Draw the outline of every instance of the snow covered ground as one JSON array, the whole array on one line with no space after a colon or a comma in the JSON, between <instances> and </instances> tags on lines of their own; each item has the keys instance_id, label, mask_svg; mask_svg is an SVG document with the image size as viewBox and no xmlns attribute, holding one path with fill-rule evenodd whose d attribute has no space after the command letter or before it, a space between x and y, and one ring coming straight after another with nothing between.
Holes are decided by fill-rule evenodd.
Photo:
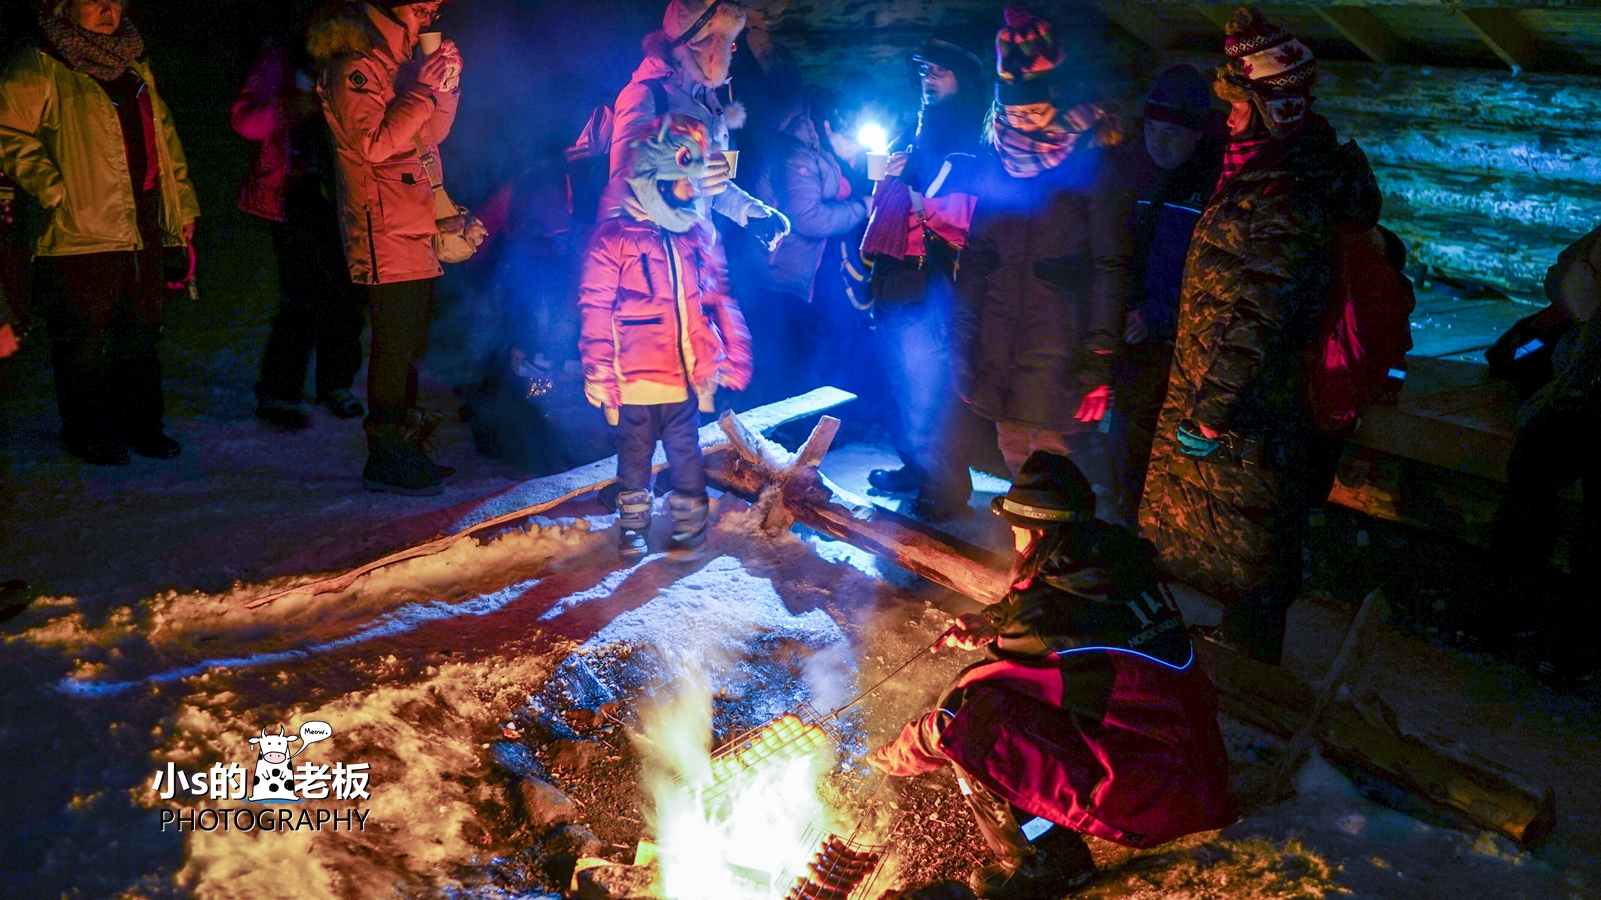
<instances>
[{"instance_id":1,"label":"snow covered ground","mask_svg":"<svg viewBox=\"0 0 1601 900\"><path fill-rule=\"evenodd\" d=\"M443 496L424 500L363 493L358 484L360 425L323 418L305 435L275 435L249 417L249 348L169 346L174 429L186 453L172 464L141 460L126 469L84 469L55 450L42 350L36 341L13 372L16 394L0 407L0 452L6 464L3 576L26 578L37 598L26 613L0 626L7 689L0 693L0 753L8 760L6 815L0 821L0 888L11 897L540 897L515 864L532 852L505 760L506 726L530 727L584 659L590 688L630 703L664 670L629 660L661 656L702 658L722 696L723 727L761 718L803 698L826 708L886 673L938 634L964 603L846 545L805 534L764 538L740 501L719 501L712 558L687 568L655 556L629 569L616 565L607 515L583 497L526 526L367 575L342 591L249 604L287 586L422 542L497 511L528 490L514 471L475 455L465 425L447 417L440 452L461 473ZM1601 891L1601 725L1592 705L1545 693L1522 675L1387 632L1377 662L1379 687L1406 723L1450 735L1475 752L1556 788L1561 822L1547 845L1529 854L1496 837L1429 824L1375 804L1318 758L1301 770L1294 799L1253 810L1238 826L1147 854L1096 846L1110 872L1086 897L1574 898ZM370 797L355 802L313 801L311 807L367 809L364 831L184 832L161 828L161 810L244 807L227 799L162 800L153 773L252 762L262 727L326 721L334 736L304 751L314 764L368 763ZM935 696L962 659L944 655L921 663L867 702L848 750L886 739ZM1350 614L1337 604L1304 604L1292 614L1291 665L1315 676ZM890 461L885 447L856 443L830 453L824 473L865 494L865 471ZM980 478L971 515L949 526L967 539L1002 546L1005 535L984 509L1004 483ZM1231 724L1228 738L1240 767L1271 765L1278 741ZM628 835L648 832L648 811L623 806L584 813ZM953 844L973 841L952 795L938 811ZM434 405L453 409L453 395L435 381L424 388Z\"/></svg>"}]
</instances>

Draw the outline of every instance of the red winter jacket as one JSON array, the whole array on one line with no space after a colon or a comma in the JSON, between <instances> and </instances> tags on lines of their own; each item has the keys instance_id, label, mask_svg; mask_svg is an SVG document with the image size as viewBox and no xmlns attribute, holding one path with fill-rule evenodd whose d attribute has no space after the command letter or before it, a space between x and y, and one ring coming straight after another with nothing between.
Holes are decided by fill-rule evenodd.
<instances>
[{"instance_id":1,"label":"red winter jacket","mask_svg":"<svg viewBox=\"0 0 1601 900\"><path fill-rule=\"evenodd\" d=\"M693 389L704 394L721 384L740 391L748 384L752 371L750 336L737 302L728 294L719 256L710 251L705 221L684 235L669 232L648 221L624 215L602 221L591 237L586 253L579 299L581 315L580 351L588 387L603 392L605 406L666 404L686 401Z\"/></svg>"},{"instance_id":2,"label":"red winter jacket","mask_svg":"<svg viewBox=\"0 0 1601 900\"><path fill-rule=\"evenodd\" d=\"M419 145L435 158L438 171L439 145L448 136L459 104L459 90L434 90L415 81L419 64L411 60L412 49L404 27L378 6L369 3L350 7L349 14L321 23L312 31L307 44L324 69L318 88L334 141L340 189L341 220L350 275L356 284L392 283L433 278L443 274L432 243L437 231L434 196Z\"/></svg>"},{"instance_id":3,"label":"red winter jacket","mask_svg":"<svg viewBox=\"0 0 1601 900\"><path fill-rule=\"evenodd\" d=\"M1213 687L1195 664L1182 621L1156 583L1152 547L1124 529L1092 522L1030 582L1018 586L986 613L1000 636L991 653L1000 658L969 667L930 714L909 724L883 760L892 776L918 775L950 763L1018 809L1083 833L1137 848L1155 846L1186 834L1225 827L1238 817Z\"/></svg>"}]
</instances>

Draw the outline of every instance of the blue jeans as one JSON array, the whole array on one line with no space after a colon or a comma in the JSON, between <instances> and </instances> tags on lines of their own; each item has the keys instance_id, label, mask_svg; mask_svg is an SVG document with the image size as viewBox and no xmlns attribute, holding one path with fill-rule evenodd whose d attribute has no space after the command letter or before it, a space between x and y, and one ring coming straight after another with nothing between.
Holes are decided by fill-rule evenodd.
<instances>
[{"instance_id":1,"label":"blue jeans","mask_svg":"<svg viewBox=\"0 0 1601 900\"><path fill-rule=\"evenodd\" d=\"M703 458L698 444L699 410L696 398L692 395L688 400L678 403L654 405L623 405L615 432L618 461L618 482L621 492L649 490L651 480L651 461L658 440L662 442L670 469L673 490L682 494L705 496L706 486Z\"/></svg>"},{"instance_id":2,"label":"blue jeans","mask_svg":"<svg viewBox=\"0 0 1601 900\"><path fill-rule=\"evenodd\" d=\"M950 372L950 341L949 300L947 291L930 279L926 298L880 298L876 311L879 332L884 345L885 371L898 414L896 449L903 462L917 473L921 493L938 501L958 505L965 504L971 493L971 480L953 433L961 405Z\"/></svg>"}]
</instances>

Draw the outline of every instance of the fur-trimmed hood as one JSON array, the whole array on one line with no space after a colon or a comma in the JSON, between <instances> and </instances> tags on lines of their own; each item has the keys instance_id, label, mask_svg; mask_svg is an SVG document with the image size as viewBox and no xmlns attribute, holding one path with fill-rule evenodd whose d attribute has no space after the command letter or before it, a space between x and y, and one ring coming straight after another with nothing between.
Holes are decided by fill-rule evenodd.
<instances>
[{"instance_id":1,"label":"fur-trimmed hood","mask_svg":"<svg viewBox=\"0 0 1601 900\"><path fill-rule=\"evenodd\" d=\"M318 68L325 68L348 56L367 53L377 47L386 47L395 56L404 56L404 27L392 19L381 9L365 2L343 2L319 14L308 27L307 50Z\"/></svg>"}]
</instances>

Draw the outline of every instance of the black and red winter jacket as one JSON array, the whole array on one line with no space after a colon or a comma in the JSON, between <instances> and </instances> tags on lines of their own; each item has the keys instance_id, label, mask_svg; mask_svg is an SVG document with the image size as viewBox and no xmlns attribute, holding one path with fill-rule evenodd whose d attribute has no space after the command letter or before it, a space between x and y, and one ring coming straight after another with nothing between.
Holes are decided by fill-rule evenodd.
<instances>
[{"instance_id":1,"label":"black and red winter jacket","mask_svg":"<svg viewBox=\"0 0 1601 900\"><path fill-rule=\"evenodd\" d=\"M887 755L891 775L908 776L931 771L949 762L1017 808L1081 832L1133 847L1151 847L1190 833L1224 827L1238 818L1226 752L1219 729L1214 687L1198 668L1180 616L1158 584L1152 547L1125 528L1095 522L1077 526L1034 577L1017 585L987 613L1000 637L988 648L991 659L966 669L926 719L910 723ZM938 733L937 753L919 738L919 733Z\"/></svg>"}]
</instances>

